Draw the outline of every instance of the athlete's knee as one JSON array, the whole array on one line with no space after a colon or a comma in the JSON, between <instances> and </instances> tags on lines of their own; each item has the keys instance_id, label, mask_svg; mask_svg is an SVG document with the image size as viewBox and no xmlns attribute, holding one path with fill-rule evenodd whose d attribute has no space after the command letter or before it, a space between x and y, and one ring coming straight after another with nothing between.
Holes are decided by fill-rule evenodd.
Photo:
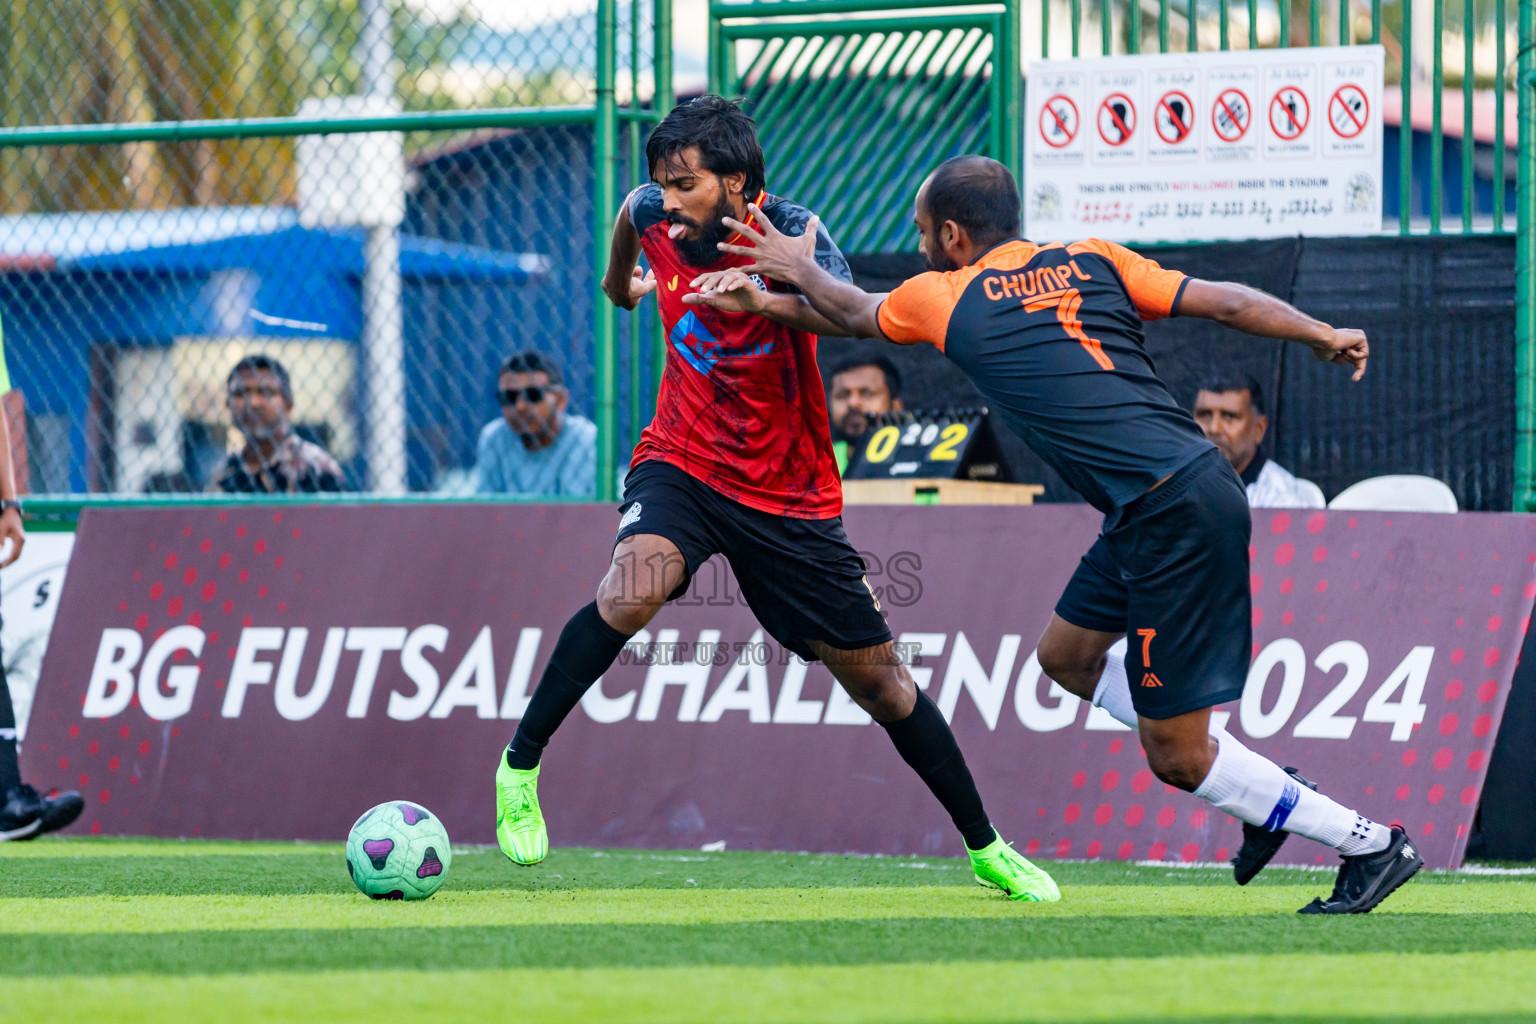
<instances>
[{"instance_id":1,"label":"athlete's knee","mask_svg":"<svg viewBox=\"0 0 1536 1024\"><path fill-rule=\"evenodd\" d=\"M634 586L619 566L612 566L599 586L596 598L599 613L606 623L621 633L632 635L646 626L665 602L666 595L657 593L654 589Z\"/></svg>"},{"instance_id":2,"label":"athlete's knee","mask_svg":"<svg viewBox=\"0 0 1536 1024\"><path fill-rule=\"evenodd\" d=\"M660 537L627 537L619 542L608 570L599 586L596 599L602 618L616 629L631 634L646 626L676 588L688 579L687 565L680 552Z\"/></svg>"},{"instance_id":3,"label":"athlete's knee","mask_svg":"<svg viewBox=\"0 0 1536 1024\"><path fill-rule=\"evenodd\" d=\"M875 678L852 683L843 683L855 700L878 721L897 721L910 714L916 698L916 685L896 672L886 672Z\"/></svg>"},{"instance_id":4,"label":"athlete's knee","mask_svg":"<svg viewBox=\"0 0 1536 1024\"><path fill-rule=\"evenodd\" d=\"M1105 665L1105 658L1101 654L1095 659L1069 647L1043 641L1036 653L1042 672L1069 692L1084 699L1091 699Z\"/></svg>"},{"instance_id":5,"label":"athlete's knee","mask_svg":"<svg viewBox=\"0 0 1536 1024\"><path fill-rule=\"evenodd\" d=\"M862 651L839 651L818 644L812 646L839 683L856 703L878 721L898 721L910 715L916 700L916 686L910 675L887 645Z\"/></svg>"},{"instance_id":6,"label":"athlete's knee","mask_svg":"<svg viewBox=\"0 0 1536 1024\"><path fill-rule=\"evenodd\" d=\"M1213 759L1212 742L1208 736L1194 737L1164 737L1143 729L1142 742L1145 749L1149 767L1159 780L1187 792L1194 792L1209 772Z\"/></svg>"}]
</instances>

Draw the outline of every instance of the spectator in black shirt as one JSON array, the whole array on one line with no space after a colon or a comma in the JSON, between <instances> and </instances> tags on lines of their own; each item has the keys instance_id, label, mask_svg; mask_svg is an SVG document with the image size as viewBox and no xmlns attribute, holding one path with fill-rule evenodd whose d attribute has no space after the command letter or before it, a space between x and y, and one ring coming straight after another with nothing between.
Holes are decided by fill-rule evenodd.
<instances>
[{"instance_id":1,"label":"spectator in black shirt","mask_svg":"<svg viewBox=\"0 0 1536 1024\"><path fill-rule=\"evenodd\" d=\"M304 440L292 432L290 421L293 403L289 374L281 363L267 355L247 356L234 366L227 380L227 402L233 424L246 439L242 452L230 456L208 487L209 492L281 494L342 491L342 472L336 460L320 446Z\"/></svg>"}]
</instances>

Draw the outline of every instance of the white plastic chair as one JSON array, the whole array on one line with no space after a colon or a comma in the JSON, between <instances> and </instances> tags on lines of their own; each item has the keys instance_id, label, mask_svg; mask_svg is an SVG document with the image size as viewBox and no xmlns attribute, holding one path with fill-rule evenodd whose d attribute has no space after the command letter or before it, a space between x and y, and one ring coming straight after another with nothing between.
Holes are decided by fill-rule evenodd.
<instances>
[{"instance_id":1,"label":"white plastic chair","mask_svg":"<svg viewBox=\"0 0 1536 1024\"><path fill-rule=\"evenodd\" d=\"M1360 481L1338 494L1327 507L1333 509L1376 511L1406 511L1452 513L1460 510L1454 494L1446 484L1431 477L1416 475L1385 475Z\"/></svg>"},{"instance_id":2,"label":"white plastic chair","mask_svg":"<svg viewBox=\"0 0 1536 1024\"><path fill-rule=\"evenodd\" d=\"M1311 481L1303 478L1297 478L1297 490L1308 499L1301 507L1316 508L1324 508L1328 505L1323 491L1318 485Z\"/></svg>"}]
</instances>

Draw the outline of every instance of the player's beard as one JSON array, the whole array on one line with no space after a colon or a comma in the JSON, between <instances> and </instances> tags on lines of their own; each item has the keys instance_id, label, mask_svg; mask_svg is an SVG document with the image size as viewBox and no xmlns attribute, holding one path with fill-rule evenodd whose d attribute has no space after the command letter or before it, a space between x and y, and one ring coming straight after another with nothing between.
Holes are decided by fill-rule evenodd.
<instances>
[{"instance_id":1,"label":"player's beard","mask_svg":"<svg viewBox=\"0 0 1536 1024\"><path fill-rule=\"evenodd\" d=\"M941 250L931 248L925 256L926 267L930 271L943 273L958 270L960 266Z\"/></svg>"},{"instance_id":2,"label":"player's beard","mask_svg":"<svg viewBox=\"0 0 1536 1024\"><path fill-rule=\"evenodd\" d=\"M855 441L863 437L869 429L871 417L861 411L851 409L843 418L841 422L834 425L834 433L839 435L835 440Z\"/></svg>"},{"instance_id":3,"label":"player's beard","mask_svg":"<svg viewBox=\"0 0 1536 1024\"><path fill-rule=\"evenodd\" d=\"M281 420L270 424L251 414L234 417L234 425L248 443L252 444L271 443L281 440L286 433L287 425Z\"/></svg>"},{"instance_id":4,"label":"player's beard","mask_svg":"<svg viewBox=\"0 0 1536 1024\"><path fill-rule=\"evenodd\" d=\"M675 213L668 219L673 223L681 223L688 227L698 229L699 237L690 241L686 236L676 239L674 243L682 260L690 266L698 268L711 267L726 256L718 248L718 244L730 237L733 231L722 222L724 218L733 215L734 211L727 196L723 194L711 220L700 224Z\"/></svg>"}]
</instances>

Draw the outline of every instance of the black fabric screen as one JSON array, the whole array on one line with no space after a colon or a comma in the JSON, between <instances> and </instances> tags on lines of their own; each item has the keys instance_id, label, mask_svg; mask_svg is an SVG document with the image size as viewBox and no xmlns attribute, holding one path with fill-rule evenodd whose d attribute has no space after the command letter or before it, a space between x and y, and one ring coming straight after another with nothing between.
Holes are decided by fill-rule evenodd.
<instances>
[{"instance_id":1,"label":"black fabric screen","mask_svg":"<svg viewBox=\"0 0 1536 1024\"><path fill-rule=\"evenodd\" d=\"M1536 631L1528 631L1512 682L1512 687L1490 760L1477 819L1468 845L1468 856L1497 860L1536 860Z\"/></svg>"},{"instance_id":2,"label":"black fabric screen","mask_svg":"<svg viewBox=\"0 0 1536 1024\"><path fill-rule=\"evenodd\" d=\"M1508 511L1512 506L1515 420L1514 326L1515 322L1514 238L1501 237L1328 240L1307 240L1290 301L1326 322L1365 329L1373 349L1366 379L1352 385L1342 373L1330 373L1296 345L1285 354L1280 409L1283 422L1274 454L1281 463L1319 484L1329 497L1361 478L1390 473L1414 473L1436 477L1450 486L1464 510Z\"/></svg>"}]
</instances>

